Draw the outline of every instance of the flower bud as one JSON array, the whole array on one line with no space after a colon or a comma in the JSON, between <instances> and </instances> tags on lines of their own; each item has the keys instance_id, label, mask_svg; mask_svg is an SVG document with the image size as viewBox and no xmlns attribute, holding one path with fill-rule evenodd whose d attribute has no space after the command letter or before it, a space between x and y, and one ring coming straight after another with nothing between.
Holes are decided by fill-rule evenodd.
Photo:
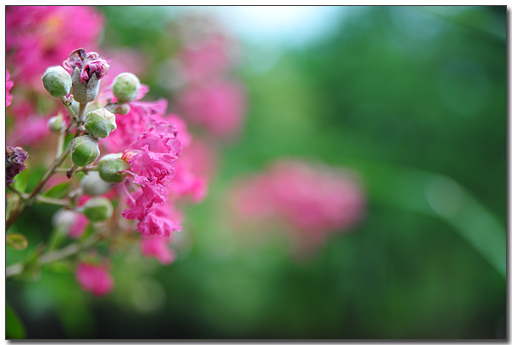
<instances>
[{"instance_id":1,"label":"flower bud","mask_svg":"<svg viewBox=\"0 0 512 345\"><path fill-rule=\"evenodd\" d=\"M93 223L105 221L110 218L113 212L113 208L111 202L107 198L101 197L91 199L84 204L82 211L83 214Z\"/></svg>"},{"instance_id":2,"label":"flower bud","mask_svg":"<svg viewBox=\"0 0 512 345\"><path fill-rule=\"evenodd\" d=\"M95 161L98 157L100 153L98 143L93 139L89 136L80 136L75 138L74 138L70 145L71 145L71 151L70 155L73 163L79 166L85 166Z\"/></svg>"},{"instance_id":3,"label":"flower bud","mask_svg":"<svg viewBox=\"0 0 512 345\"><path fill-rule=\"evenodd\" d=\"M129 113L131 108L129 104L120 104L122 105L118 105L115 109L115 113L121 115L125 115Z\"/></svg>"},{"instance_id":4,"label":"flower bud","mask_svg":"<svg viewBox=\"0 0 512 345\"><path fill-rule=\"evenodd\" d=\"M115 115L103 108L87 113L87 119L85 123L85 127L88 131L92 137L101 138L106 138L111 132L117 128L115 120Z\"/></svg>"},{"instance_id":5,"label":"flower bud","mask_svg":"<svg viewBox=\"0 0 512 345\"><path fill-rule=\"evenodd\" d=\"M64 128L65 124L65 122L63 116L60 114L50 118L47 123L49 130L55 133L60 133L60 131Z\"/></svg>"},{"instance_id":6,"label":"flower bud","mask_svg":"<svg viewBox=\"0 0 512 345\"><path fill-rule=\"evenodd\" d=\"M42 80L44 87L53 97L60 98L69 94L72 85L71 78L69 74L63 67L59 66L55 66L47 69L42 78Z\"/></svg>"},{"instance_id":7,"label":"flower bud","mask_svg":"<svg viewBox=\"0 0 512 345\"><path fill-rule=\"evenodd\" d=\"M103 194L110 190L112 186L111 184L106 182L101 179L97 171L91 171L80 180L80 185L84 194L90 195L94 196Z\"/></svg>"},{"instance_id":8,"label":"flower bud","mask_svg":"<svg viewBox=\"0 0 512 345\"><path fill-rule=\"evenodd\" d=\"M80 70L77 68L75 68L71 77L72 83L71 92L75 100L80 103L86 103L91 102L94 100L98 93L100 81L98 79L96 74L92 74L91 78L85 83L82 83L80 76Z\"/></svg>"},{"instance_id":9,"label":"flower bud","mask_svg":"<svg viewBox=\"0 0 512 345\"><path fill-rule=\"evenodd\" d=\"M138 78L134 74L130 73L120 73L115 79L112 86L112 90L114 94L117 99L118 103L128 103L135 100L140 88L140 82Z\"/></svg>"},{"instance_id":10,"label":"flower bud","mask_svg":"<svg viewBox=\"0 0 512 345\"><path fill-rule=\"evenodd\" d=\"M106 155L100 159L99 164L99 174L102 179L106 182L113 183L117 182L121 182L124 178L126 174L121 173L121 171L126 170L130 168L129 164L122 159L122 153L116 154L110 154Z\"/></svg>"}]
</instances>

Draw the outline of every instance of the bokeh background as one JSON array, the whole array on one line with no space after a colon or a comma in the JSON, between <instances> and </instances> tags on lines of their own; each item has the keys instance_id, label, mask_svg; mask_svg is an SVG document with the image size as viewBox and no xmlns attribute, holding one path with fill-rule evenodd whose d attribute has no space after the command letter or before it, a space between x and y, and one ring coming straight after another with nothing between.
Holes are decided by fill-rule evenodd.
<instances>
[{"instance_id":1,"label":"bokeh background","mask_svg":"<svg viewBox=\"0 0 512 345\"><path fill-rule=\"evenodd\" d=\"M116 290L99 299L81 290L72 273L59 266L44 268L40 277L31 282L7 279L6 299L27 326L28 338L205 339L484 339L506 337L506 106L506 7L151 7L96 7L106 20L99 46L110 51L136 50L144 61L137 75L151 88L150 98L166 97L174 108L176 79L169 56L176 50L176 28L195 16L213 18L237 41L235 74L245 94L244 120L236 137L222 141L209 184L209 195L203 203L187 206L184 229L176 244L177 260L166 267L132 252L112 257ZM276 160L290 157L354 171L363 187L366 198L364 216L347 231L333 232L313 250L291 246L291 239L274 224L266 224L271 230L233 225L229 191L238 179L265 171ZM6 264L18 261L39 242L47 239L56 207L36 205L17 222L15 230L27 234L30 244L24 253L6 248Z\"/></svg>"}]
</instances>

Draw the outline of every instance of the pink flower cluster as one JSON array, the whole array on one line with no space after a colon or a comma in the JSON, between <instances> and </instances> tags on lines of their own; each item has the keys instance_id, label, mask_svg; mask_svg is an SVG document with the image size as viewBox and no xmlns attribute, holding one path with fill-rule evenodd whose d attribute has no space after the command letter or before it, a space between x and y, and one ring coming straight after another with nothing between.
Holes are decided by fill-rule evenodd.
<instances>
[{"instance_id":1,"label":"pink flower cluster","mask_svg":"<svg viewBox=\"0 0 512 345\"><path fill-rule=\"evenodd\" d=\"M182 37L184 46L178 57L181 66L180 73L185 85L178 98L178 108L183 115L193 123L204 128L214 137L226 137L237 133L243 124L243 120L245 104L245 96L240 85L229 78L228 74L233 67L234 61L232 52L233 48L233 41L223 34L217 24L213 23L213 30L197 30L192 38Z\"/></svg>"},{"instance_id":2,"label":"pink flower cluster","mask_svg":"<svg viewBox=\"0 0 512 345\"><path fill-rule=\"evenodd\" d=\"M104 20L102 15L92 7L88 6L7 6L6 11L6 58L8 66L12 65L15 69L15 76L20 82L29 83L36 88L43 89L40 80L46 68L60 64L63 56L67 56L73 49L80 46L87 47L88 50L97 48L96 42L103 28ZM77 23L81 26L77 30Z\"/></svg>"},{"instance_id":3,"label":"pink flower cluster","mask_svg":"<svg viewBox=\"0 0 512 345\"><path fill-rule=\"evenodd\" d=\"M263 220L268 223L275 221L285 221L295 237L300 241L315 245L321 244L329 233L348 230L361 217L364 209L365 199L361 186L345 172L323 166L315 166L302 161L290 160L282 160L274 162L267 171L255 176L242 179L231 192L231 199L236 215L242 219Z\"/></svg>"}]
</instances>

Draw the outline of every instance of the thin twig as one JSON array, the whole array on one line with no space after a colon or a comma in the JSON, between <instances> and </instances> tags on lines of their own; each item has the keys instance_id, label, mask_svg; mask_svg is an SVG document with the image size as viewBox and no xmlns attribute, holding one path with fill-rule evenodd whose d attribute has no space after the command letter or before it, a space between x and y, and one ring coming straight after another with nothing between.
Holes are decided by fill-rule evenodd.
<instances>
[{"instance_id":1,"label":"thin twig","mask_svg":"<svg viewBox=\"0 0 512 345\"><path fill-rule=\"evenodd\" d=\"M60 260L78 253L80 250L85 249L91 246L101 239L103 237L99 235L94 235L82 244L76 243L71 244L59 250L55 251L42 255L39 261L41 266ZM23 271L23 263L18 263L11 265L6 268L6 277L10 277L19 274Z\"/></svg>"},{"instance_id":2,"label":"thin twig","mask_svg":"<svg viewBox=\"0 0 512 345\"><path fill-rule=\"evenodd\" d=\"M69 153L71 144L66 149L54 162L48 169L27 199L23 201L22 205L10 216L6 223L6 232L14 223L26 210L29 207L34 203L36 195L41 191L47 181L58 167L62 164Z\"/></svg>"}]
</instances>

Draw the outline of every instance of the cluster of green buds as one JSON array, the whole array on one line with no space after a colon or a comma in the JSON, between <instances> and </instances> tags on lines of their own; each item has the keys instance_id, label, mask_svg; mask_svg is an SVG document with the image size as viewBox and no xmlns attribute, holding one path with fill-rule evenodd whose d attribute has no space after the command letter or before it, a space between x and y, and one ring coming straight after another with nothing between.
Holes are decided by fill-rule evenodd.
<instances>
[{"instance_id":1,"label":"cluster of green buds","mask_svg":"<svg viewBox=\"0 0 512 345\"><path fill-rule=\"evenodd\" d=\"M86 53L82 48L71 52L68 60L64 64L68 71L60 66L48 67L42 78L43 85L50 95L61 100L68 108L73 115L72 124L77 126L77 134L70 144L70 159L75 167L84 167L86 174L80 181L80 192L94 197L76 211L83 213L91 222L101 222L106 220L112 215L112 206L109 200L98 196L108 191L114 183L122 182L126 175L125 171L129 169L129 164L122 158L122 154L108 154L101 158L96 169L90 172L88 166L95 162L100 155L99 140L108 137L117 127L115 114L124 115L130 112L130 103L136 99L141 87L139 79L133 73L121 73L115 79L111 87L113 93L117 100L115 104L110 104L105 107L86 112L87 103L94 101L98 93L99 81L106 73L109 65L95 53ZM50 118L48 122L48 127L52 132L61 134L68 133L69 128L63 115L59 114ZM75 168L71 168L68 172L68 177L72 174Z\"/></svg>"}]
</instances>

